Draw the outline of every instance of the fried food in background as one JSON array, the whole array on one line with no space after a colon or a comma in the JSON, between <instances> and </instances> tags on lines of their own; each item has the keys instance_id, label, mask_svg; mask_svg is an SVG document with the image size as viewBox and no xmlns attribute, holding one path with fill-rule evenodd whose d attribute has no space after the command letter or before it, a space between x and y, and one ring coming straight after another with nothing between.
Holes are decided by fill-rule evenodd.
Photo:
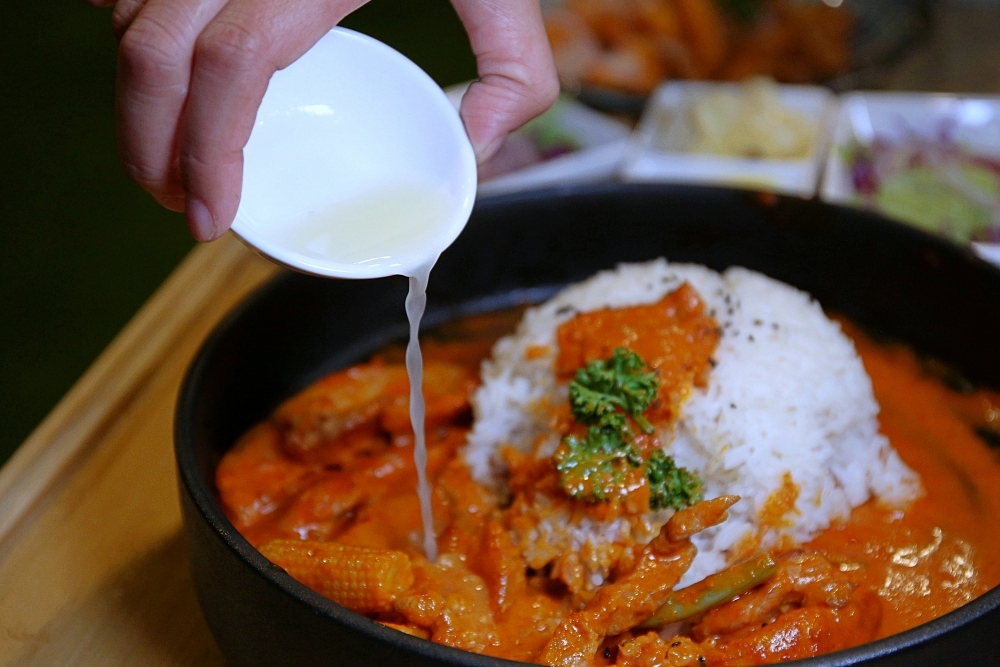
<instances>
[{"instance_id":1,"label":"fried food in background","mask_svg":"<svg viewBox=\"0 0 1000 667\"><path fill-rule=\"evenodd\" d=\"M628 93L647 94L664 78L741 80L754 76L770 76L780 82L799 83L824 81L845 70L850 62L850 39L853 20L850 11L821 4L776 0L567 0L546 13L546 26L560 76L567 87L586 85L617 89Z\"/></svg>"}]
</instances>

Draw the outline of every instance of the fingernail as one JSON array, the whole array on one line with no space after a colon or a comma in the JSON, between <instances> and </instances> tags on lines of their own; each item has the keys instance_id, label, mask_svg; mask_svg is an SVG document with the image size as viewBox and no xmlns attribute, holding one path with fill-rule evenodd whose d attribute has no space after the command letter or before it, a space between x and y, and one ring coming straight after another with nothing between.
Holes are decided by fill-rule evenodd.
<instances>
[{"instance_id":1,"label":"fingernail","mask_svg":"<svg viewBox=\"0 0 1000 667\"><path fill-rule=\"evenodd\" d=\"M186 207L186 202L184 197L180 196L160 196L156 198L158 203L162 206L174 212L184 212Z\"/></svg>"},{"instance_id":2,"label":"fingernail","mask_svg":"<svg viewBox=\"0 0 1000 667\"><path fill-rule=\"evenodd\" d=\"M199 241L210 241L215 239L217 235L217 227L208 208L199 200L194 198L188 198L185 207L187 223L192 236Z\"/></svg>"}]
</instances>

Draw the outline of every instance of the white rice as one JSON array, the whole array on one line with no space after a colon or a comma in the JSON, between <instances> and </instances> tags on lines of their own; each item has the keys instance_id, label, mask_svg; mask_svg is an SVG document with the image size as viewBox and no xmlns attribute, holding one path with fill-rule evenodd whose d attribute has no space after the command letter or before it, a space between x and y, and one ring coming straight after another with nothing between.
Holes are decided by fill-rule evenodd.
<instances>
[{"instance_id":1,"label":"white rice","mask_svg":"<svg viewBox=\"0 0 1000 667\"><path fill-rule=\"evenodd\" d=\"M707 388L694 391L684 405L676 429L660 433L665 449L680 464L702 475L707 497L733 493L742 497L724 523L695 537L699 555L681 586L724 568L732 550L741 540L759 534L758 514L768 497L780 489L787 472L801 491L786 526L763 533L763 547L787 537L797 543L806 541L873 496L890 505L903 506L921 494L920 482L878 430L878 410L871 382L851 341L808 294L749 270L734 267L720 274L698 265L670 264L662 259L642 264L624 264L566 289L541 306L527 310L516 333L498 341L482 372L483 383L473 398L475 421L464 455L477 481L498 484L499 462L495 454L502 444L530 453L539 437L549 437L551 451L558 442L558 434L550 434L543 405L567 401L567 386L556 382L553 369L557 352L556 329L579 312L654 303L686 281L696 289L723 330ZM527 359L528 346L543 346L547 353Z\"/></svg>"}]
</instances>

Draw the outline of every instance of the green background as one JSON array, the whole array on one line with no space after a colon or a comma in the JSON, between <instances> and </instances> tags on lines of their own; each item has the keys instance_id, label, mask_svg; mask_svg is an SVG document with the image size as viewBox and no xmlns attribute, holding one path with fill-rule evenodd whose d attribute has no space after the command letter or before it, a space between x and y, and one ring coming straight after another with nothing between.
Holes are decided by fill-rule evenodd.
<instances>
[{"instance_id":1,"label":"green background","mask_svg":"<svg viewBox=\"0 0 1000 667\"><path fill-rule=\"evenodd\" d=\"M110 10L96 10L78 0L32 0L6 4L0 38L0 330L0 463L4 462L192 247L182 216L162 209L123 174L116 157L113 109L116 49L110 30ZM467 40L447 0L374 0L342 23L385 41L415 60L443 86L472 78L476 70Z\"/></svg>"}]
</instances>

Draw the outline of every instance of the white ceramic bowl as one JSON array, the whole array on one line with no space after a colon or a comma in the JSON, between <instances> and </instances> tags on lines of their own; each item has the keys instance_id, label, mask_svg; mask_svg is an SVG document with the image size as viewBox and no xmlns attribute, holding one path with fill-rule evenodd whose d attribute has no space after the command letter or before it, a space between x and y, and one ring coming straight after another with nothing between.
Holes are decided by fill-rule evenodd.
<instances>
[{"instance_id":1,"label":"white ceramic bowl","mask_svg":"<svg viewBox=\"0 0 1000 667\"><path fill-rule=\"evenodd\" d=\"M381 42L347 29L335 28L291 66L274 74L256 117L255 127L244 151L245 167L241 202L232 229L247 243L283 265L322 276L360 278L408 275L434 258L456 238L469 218L476 192L476 159L460 119L441 88L414 63Z\"/></svg>"}]
</instances>

